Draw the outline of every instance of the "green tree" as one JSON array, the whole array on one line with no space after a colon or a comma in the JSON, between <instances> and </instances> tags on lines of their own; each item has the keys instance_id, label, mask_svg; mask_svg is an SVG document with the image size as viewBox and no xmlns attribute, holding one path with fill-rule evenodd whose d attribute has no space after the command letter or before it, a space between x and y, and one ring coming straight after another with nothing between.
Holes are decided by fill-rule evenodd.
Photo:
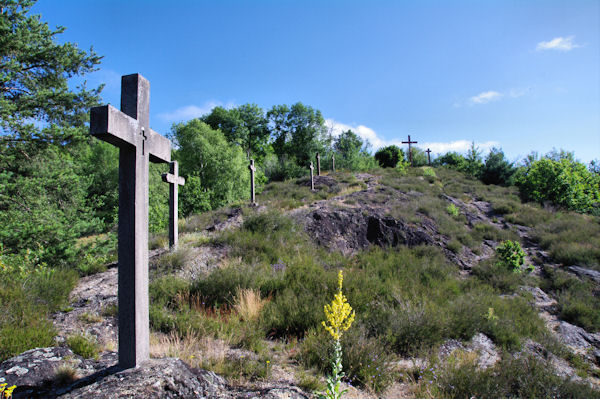
<instances>
[{"instance_id":1,"label":"green tree","mask_svg":"<svg viewBox=\"0 0 600 399\"><path fill-rule=\"evenodd\" d=\"M0 0L0 133L0 242L8 253L35 251L41 261L54 264L72 258L72 245L75 237L102 229L101 219L90 209L94 204L104 203L109 198L93 198L87 193L94 181L84 163L93 158L89 152L89 137L86 126L90 106L98 105L100 88L88 91L85 87L69 88L69 79L93 71L101 58L91 50L87 52L79 49L72 43L57 44L57 38L65 29L60 27L53 31L37 16L28 14L35 1L21 0Z\"/></svg>"},{"instance_id":2,"label":"green tree","mask_svg":"<svg viewBox=\"0 0 600 399\"><path fill-rule=\"evenodd\" d=\"M304 167L314 158L317 152L323 153L325 149L326 131L324 119L320 111L299 102L289 107L286 105L275 105L267 114L270 124L272 133L274 137L273 148L280 161L288 159L294 159L298 165Z\"/></svg>"},{"instance_id":3,"label":"green tree","mask_svg":"<svg viewBox=\"0 0 600 399\"><path fill-rule=\"evenodd\" d=\"M547 202L580 212L598 212L600 200L600 176L589 171L584 164L573 160L573 156L557 156L554 152L549 154L550 157L544 157L534 162L528 167L521 168L516 175L516 183L524 200L537 202L541 204Z\"/></svg>"},{"instance_id":4,"label":"green tree","mask_svg":"<svg viewBox=\"0 0 600 399\"><path fill-rule=\"evenodd\" d=\"M351 170L353 171L370 169L376 166L376 163L374 159L368 152L368 143L364 143L362 139L352 131L349 130L339 135L335 140L333 146L336 156L336 164L338 168Z\"/></svg>"},{"instance_id":5,"label":"green tree","mask_svg":"<svg viewBox=\"0 0 600 399\"><path fill-rule=\"evenodd\" d=\"M415 147L412 147L413 161L413 166L417 167L424 166L428 165L428 160L427 153L423 150L419 148Z\"/></svg>"},{"instance_id":6,"label":"green tree","mask_svg":"<svg viewBox=\"0 0 600 399\"><path fill-rule=\"evenodd\" d=\"M377 161L381 167L396 167L399 162L404 159L404 153L402 149L395 145L390 145L382 148L377 151L374 156Z\"/></svg>"},{"instance_id":7,"label":"green tree","mask_svg":"<svg viewBox=\"0 0 600 399\"><path fill-rule=\"evenodd\" d=\"M234 143L240 146L246 154L248 158L254 158L260 163L271 150L269 142L270 132L268 125L268 120L263 109L254 104L245 104L238 107L228 110L222 107L216 107L208 114L202 117L201 120L208 124L213 130L222 130L229 143Z\"/></svg>"},{"instance_id":8,"label":"green tree","mask_svg":"<svg viewBox=\"0 0 600 399\"><path fill-rule=\"evenodd\" d=\"M28 14L35 1L29 0L0 0L0 127L10 135L3 140L29 140L33 139L65 143L76 137L82 137L80 129L43 128L54 125L62 127L80 126L87 121L90 105L96 105L101 88L87 91L82 85L75 90L69 88L68 79L77 75L83 75L94 70L101 58L91 48L89 52L78 49L76 44L70 43L59 44L55 42L56 37L65 31L64 26L52 31L46 23L41 21L39 16Z\"/></svg>"},{"instance_id":9,"label":"green tree","mask_svg":"<svg viewBox=\"0 0 600 399\"><path fill-rule=\"evenodd\" d=\"M179 148L175 156L180 162L182 176L192 176L192 185L196 190L186 189L182 191L182 200L186 205L186 211L195 212L206 210L207 197L211 210L242 198L248 198L250 185L249 178L248 163L245 155L239 146L228 143L221 131L211 129L208 124L196 119L185 123L178 124L173 126L173 137ZM261 182L262 176L258 176L257 180Z\"/></svg>"},{"instance_id":10,"label":"green tree","mask_svg":"<svg viewBox=\"0 0 600 399\"><path fill-rule=\"evenodd\" d=\"M492 148L490 152L486 157L485 163L481 169L480 178L483 183L488 184L505 185L505 186L513 184L513 177L516 170L513 166L513 164L507 161L502 150L497 148Z\"/></svg>"}]
</instances>

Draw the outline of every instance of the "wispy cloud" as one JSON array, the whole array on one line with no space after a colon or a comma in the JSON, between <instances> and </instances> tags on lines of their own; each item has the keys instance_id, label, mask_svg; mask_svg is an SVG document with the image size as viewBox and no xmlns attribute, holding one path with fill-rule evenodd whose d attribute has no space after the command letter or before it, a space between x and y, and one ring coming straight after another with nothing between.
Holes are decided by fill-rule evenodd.
<instances>
[{"instance_id":1,"label":"wispy cloud","mask_svg":"<svg viewBox=\"0 0 600 399\"><path fill-rule=\"evenodd\" d=\"M568 51L578 47L582 47L581 45L574 43L574 36L569 36L567 37L558 37L553 39L549 41L543 41L537 44L536 50L540 51L545 50Z\"/></svg>"},{"instance_id":2,"label":"wispy cloud","mask_svg":"<svg viewBox=\"0 0 600 399\"><path fill-rule=\"evenodd\" d=\"M478 104L483 104L491 102L500 99L503 95L500 93L496 91L487 91L479 94L475 96L469 98L469 103L473 105Z\"/></svg>"},{"instance_id":3,"label":"wispy cloud","mask_svg":"<svg viewBox=\"0 0 600 399\"><path fill-rule=\"evenodd\" d=\"M214 108L218 106L223 106L226 108L231 108L235 104L231 103L224 104L218 101L209 101L200 106L194 105L190 105L184 106L172 111L158 114L158 118L164 122L173 123L189 120L200 117L210 112Z\"/></svg>"},{"instance_id":4,"label":"wispy cloud","mask_svg":"<svg viewBox=\"0 0 600 399\"><path fill-rule=\"evenodd\" d=\"M378 136L376 132L372 129L363 125L351 125L338 122L332 119L326 119L326 125L335 138L347 130L351 130L364 140L368 140L371 144L374 150L390 145L396 145L402 148L406 145L401 142L406 139L398 139L386 140ZM466 140L459 140L448 142L428 142L418 143L416 146L423 149L429 148L435 154L444 154L451 151L460 153L464 153L472 146L472 141ZM485 142L476 142L475 146L479 148L483 153L487 153L492 147L498 147L500 143L496 141L489 141Z\"/></svg>"},{"instance_id":5,"label":"wispy cloud","mask_svg":"<svg viewBox=\"0 0 600 399\"><path fill-rule=\"evenodd\" d=\"M459 108L465 106L473 106L485 104L497 101L506 98L516 98L521 97L525 95L532 90L531 88L515 87L503 91L499 91L493 90L485 91L464 100L455 102L453 106Z\"/></svg>"}]
</instances>

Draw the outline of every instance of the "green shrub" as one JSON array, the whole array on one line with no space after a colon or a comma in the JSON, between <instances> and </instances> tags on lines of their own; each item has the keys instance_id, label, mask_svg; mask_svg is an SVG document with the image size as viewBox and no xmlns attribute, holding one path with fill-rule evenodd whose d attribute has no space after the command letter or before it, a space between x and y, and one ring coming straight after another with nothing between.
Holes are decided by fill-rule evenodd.
<instances>
[{"instance_id":1,"label":"green shrub","mask_svg":"<svg viewBox=\"0 0 600 399\"><path fill-rule=\"evenodd\" d=\"M459 210L457 206L452 203L446 207L446 212L447 210L448 214L454 217L458 217L459 215Z\"/></svg>"},{"instance_id":2,"label":"green shrub","mask_svg":"<svg viewBox=\"0 0 600 399\"><path fill-rule=\"evenodd\" d=\"M460 399L473 397L484 398L600 398L600 393L585 383L565 380L553 374L553 367L542 360L530 356L514 357L507 355L493 367L483 370L478 367L476 360L458 356L450 360L448 365L438 369L437 375L427 369L421 379L425 381L431 381L431 384L423 384L423 391L427 385L429 389L435 389L436 393L435 397Z\"/></svg>"},{"instance_id":3,"label":"green shrub","mask_svg":"<svg viewBox=\"0 0 600 399\"><path fill-rule=\"evenodd\" d=\"M60 309L66 302L69 294L77 280L77 275L73 270L39 268L34 270L23 264L24 260L21 256L11 257L2 256L0 260L0 307L4 310L0 314L0 361L32 348L52 346L55 333L54 327L48 319L49 314Z\"/></svg>"},{"instance_id":4,"label":"green shrub","mask_svg":"<svg viewBox=\"0 0 600 399\"><path fill-rule=\"evenodd\" d=\"M502 293L506 294L515 292L519 285L523 285L523 274L517 273L503 265L498 263L494 258L488 261L481 262L472 269L472 274L485 283L488 284L497 289Z\"/></svg>"},{"instance_id":5,"label":"green shrub","mask_svg":"<svg viewBox=\"0 0 600 399\"><path fill-rule=\"evenodd\" d=\"M508 240L501 243L496 249L496 253L498 257L499 264L505 267L505 268L514 272L522 272L525 268L524 261L525 257L525 253L522 249L520 243L515 241Z\"/></svg>"},{"instance_id":6,"label":"green shrub","mask_svg":"<svg viewBox=\"0 0 600 399\"><path fill-rule=\"evenodd\" d=\"M85 358L97 358L99 354L99 346L96 341L92 338L81 334L76 334L78 335L73 335L67 338L66 342L67 344L75 354L79 355Z\"/></svg>"},{"instance_id":7,"label":"green shrub","mask_svg":"<svg viewBox=\"0 0 600 399\"><path fill-rule=\"evenodd\" d=\"M377 161L381 167L388 168L395 168L399 161L404 159L404 154L403 150L398 147L399 146L391 145L380 149L376 152L374 156Z\"/></svg>"},{"instance_id":8,"label":"green shrub","mask_svg":"<svg viewBox=\"0 0 600 399\"><path fill-rule=\"evenodd\" d=\"M578 162L567 156L565 157L546 157L532 163L526 168L522 168L517 175L516 183L520 189L521 195L524 200L537 202L541 204L547 201L564 208L580 212L591 212L597 209L597 205L600 201L600 176L589 171L584 164Z\"/></svg>"}]
</instances>

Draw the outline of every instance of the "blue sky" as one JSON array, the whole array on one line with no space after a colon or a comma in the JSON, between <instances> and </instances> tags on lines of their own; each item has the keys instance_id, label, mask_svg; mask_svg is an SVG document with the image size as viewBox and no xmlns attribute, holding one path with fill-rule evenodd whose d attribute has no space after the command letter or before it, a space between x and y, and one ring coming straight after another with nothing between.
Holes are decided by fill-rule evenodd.
<instances>
[{"instance_id":1,"label":"blue sky","mask_svg":"<svg viewBox=\"0 0 600 399\"><path fill-rule=\"evenodd\" d=\"M75 42L83 49L93 48L104 57L99 71L88 77L88 84L107 83L102 99L118 107L121 75L139 72L151 82L151 128L165 135L173 123L191 119L209 111L214 105L233 106L253 102L266 109L277 104L290 104L300 101L319 109L336 132L350 127L377 147L406 140L407 135L437 153L449 150L465 151L472 140L483 149L498 145L514 161L534 150L543 154L556 147L574 151L577 158L585 162L600 158L600 1L351 1L260 1L193 1L39 0L32 10L52 27L60 25L68 28L59 40Z\"/></svg>"}]
</instances>

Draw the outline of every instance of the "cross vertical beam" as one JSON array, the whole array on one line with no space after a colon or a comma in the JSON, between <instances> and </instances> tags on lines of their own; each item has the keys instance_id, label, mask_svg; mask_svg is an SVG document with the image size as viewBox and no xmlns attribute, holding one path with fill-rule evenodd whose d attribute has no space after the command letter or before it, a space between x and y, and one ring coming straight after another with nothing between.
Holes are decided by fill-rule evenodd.
<instances>
[{"instance_id":1,"label":"cross vertical beam","mask_svg":"<svg viewBox=\"0 0 600 399\"><path fill-rule=\"evenodd\" d=\"M320 154L318 153L316 154L317 168L317 175L320 176L321 174L321 164L320 159L321 161Z\"/></svg>"},{"instance_id":2,"label":"cross vertical beam","mask_svg":"<svg viewBox=\"0 0 600 399\"><path fill-rule=\"evenodd\" d=\"M428 155L428 165L431 166L431 161L430 156L431 150L428 148L426 151L426 152Z\"/></svg>"},{"instance_id":3,"label":"cross vertical beam","mask_svg":"<svg viewBox=\"0 0 600 399\"><path fill-rule=\"evenodd\" d=\"M335 174L335 156L336 155L332 154L332 170Z\"/></svg>"},{"instance_id":4,"label":"cross vertical beam","mask_svg":"<svg viewBox=\"0 0 600 399\"><path fill-rule=\"evenodd\" d=\"M179 176L178 167L178 161L174 161L170 163L170 173L162 175L163 181L170 184L169 209L169 244L171 249L176 249L178 245L178 186L182 186L185 185L185 179Z\"/></svg>"},{"instance_id":5,"label":"cross vertical beam","mask_svg":"<svg viewBox=\"0 0 600 399\"><path fill-rule=\"evenodd\" d=\"M250 178L251 187L250 185L251 197L251 205L253 206L257 206L256 200L255 197L255 174L256 168L254 163L254 159L250 159L250 164L248 167L249 171L250 169L251 180Z\"/></svg>"},{"instance_id":6,"label":"cross vertical beam","mask_svg":"<svg viewBox=\"0 0 600 399\"><path fill-rule=\"evenodd\" d=\"M415 144L419 142L413 141L412 142L409 134L408 136L408 141L404 141L401 143L406 144L408 144L409 148L409 157L410 165L413 166L413 164L412 149L411 144Z\"/></svg>"},{"instance_id":7,"label":"cross vertical beam","mask_svg":"<svg viewBox=\"0 0 600 399\"><path fill-rule=\"evenodd\" d=\"M310 170L311 187L311 191L314 191L314 166L312 161L311 160L309 168Z\"/></svg>"}]
</instances>

